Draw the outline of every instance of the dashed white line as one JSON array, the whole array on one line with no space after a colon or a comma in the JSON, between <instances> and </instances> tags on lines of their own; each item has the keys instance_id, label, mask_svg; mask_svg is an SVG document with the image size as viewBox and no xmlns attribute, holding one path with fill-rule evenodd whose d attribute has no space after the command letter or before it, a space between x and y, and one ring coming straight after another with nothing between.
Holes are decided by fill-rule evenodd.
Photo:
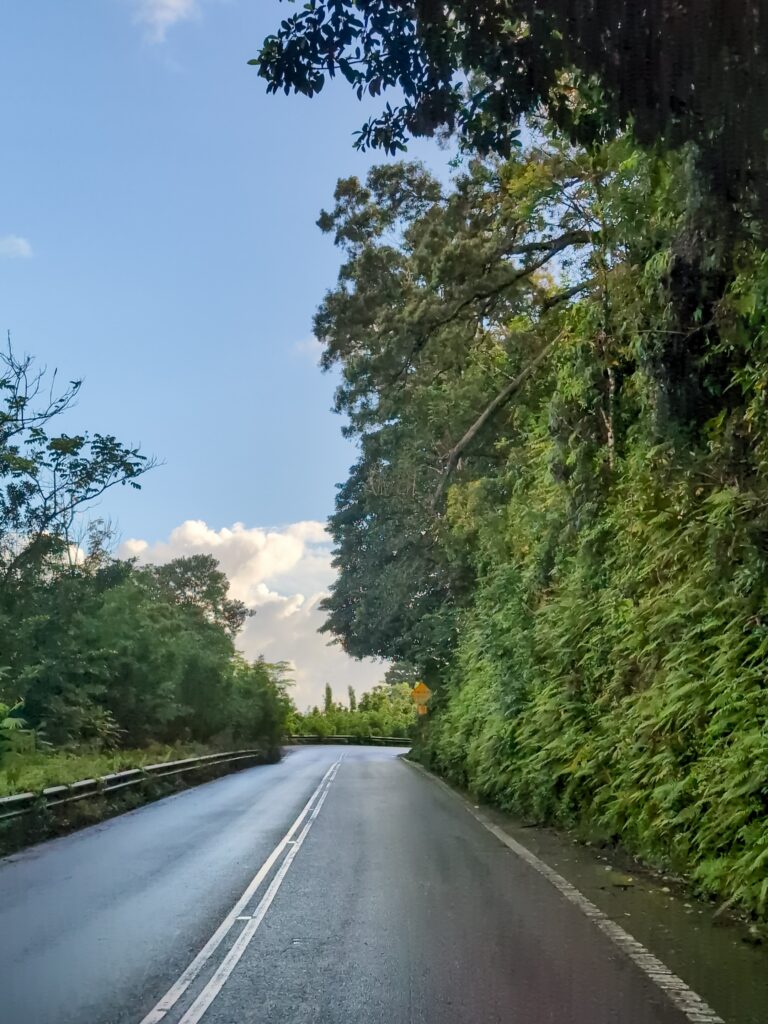
<instances>
[{"instance_id":1,"label":"dashed white line","mask_svg":"<svg viewBox=\"0 0 768 1024\"><path fill-rule=\"evenodd\" d=\"M310 811L323 790L334 778L343 756L331 765L293 823L259 870L220 925L172 986L139 1024L159 1024L187 990L206 965L243 912L282 853L290 846L291 850L286 859L292 859L297 846L293 837ZM316 817L318 809L327 794L323 793L312 814L312 818ZM306 827L300 835L305 835Z\"/></svg>"}]
</instances>

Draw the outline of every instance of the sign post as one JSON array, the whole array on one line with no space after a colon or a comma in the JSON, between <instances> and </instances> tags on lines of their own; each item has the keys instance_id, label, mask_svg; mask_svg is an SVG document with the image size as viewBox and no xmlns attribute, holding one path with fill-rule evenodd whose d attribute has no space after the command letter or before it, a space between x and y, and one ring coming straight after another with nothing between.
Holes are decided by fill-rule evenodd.
<instances>
[{"instance_id":1,"label":"sign post","mask_svg":"<svg viewBox=\"0 0 768 1024\"><path fill-rule=\"evenodd\" d=\"M425 716L428 712L427 704L433 692L428 688L424 682L419 682L411 691L411 696L414 702L417 706L417 711L419 716Z\"/></svg>"}]
</instances>

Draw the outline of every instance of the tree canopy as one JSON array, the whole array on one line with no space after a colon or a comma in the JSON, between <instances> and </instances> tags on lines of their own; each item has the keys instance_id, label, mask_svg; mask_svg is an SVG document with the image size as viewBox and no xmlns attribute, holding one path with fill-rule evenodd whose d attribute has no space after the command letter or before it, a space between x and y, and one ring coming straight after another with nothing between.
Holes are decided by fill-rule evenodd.
<instances>
[{"instance_id":1,"label":"tree canopy","mask_svg":"<svg viewBox=\"0 0 768 1024\"><path fill-rule=\"evenodd\" d=\"M291 719L291 730L296 735L319 736L348 736L363 739L373 736L402 737L406 738L412 734L415 724L416 714L408 683L403 682L384 682L375 686L358 699L353 687L348 688L348 706L334 700L331 684L326 685L323 709L314 708L302 714L294 714Z\"/></svg>"},{"instance_id":2,"label":"tree canopy","mask_svg":"<svg viewBox=\"0 0 768 1024\"><path fill-rule=\"evenodd\" d=\"M316 95L328 79L340 76L362 97L395 90L398 99L361 127L356 139L360 148L379 147L392 154L404 148L410 136L430 135L441 129L456 132L469 152L508 155L518 142L521 119L542 112L572 141L591 146L630 126L641 145L671 148L695 144L711 190L726 208L746 197L757 198L763 218L768 211L764 171L768 152L763 120L768 98L768 67L765 52L768 12L764 0L654 0L639 5L635 0L393 0L311 0L296 12L289 11L253 61L270 90Z\"/></svg>"},{"instance_id":3,"label":"tree canopy","mask_svg":"<svg viewBox=\"0 0 768 1024\"><path fill-rule=\"evenodd\" d=\"M36 368L31 357L18 358L9 344L7 350L0 354L0 540L0 571L8 585L27 571L37 572L45 558L70 557L70 546L76 541L72 529L82 512L108 489L119 484L140 488L139 480L154 464L136 448L126 447L112 435L83 433L72 436L51 431L51 425L74 404L82 382L74 380L57 392L55 373L47 378L44 370Z\"/></svg>"}]
</instances>

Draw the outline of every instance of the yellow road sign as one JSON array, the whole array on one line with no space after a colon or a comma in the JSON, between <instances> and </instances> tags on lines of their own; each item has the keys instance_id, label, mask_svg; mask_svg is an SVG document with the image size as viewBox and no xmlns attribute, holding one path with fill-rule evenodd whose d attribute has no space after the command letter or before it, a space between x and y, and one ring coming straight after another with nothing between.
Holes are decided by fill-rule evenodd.
<instances>
[{"instance_id":1,"label":"yellow road sign","mask_svg":"<svg viewBox=\"0 0 768 1024\"><path fill-rule=\"evenodd\" d=\"M426 715L428 712L428 708L424 705L417 705L417 712L419 716Z\"/></svg>"},{"instance_id":2,"label":"yellow road sign","mask_svg":"<svg viewBox=\"0 0 768 1024\"><path fill-rule=\"evenodd\" d=\"M432 694L431 690L422 682L419 682L411 691L412 698L417 705L422 706L427 704Z\"/></svg>"}]
</instances>

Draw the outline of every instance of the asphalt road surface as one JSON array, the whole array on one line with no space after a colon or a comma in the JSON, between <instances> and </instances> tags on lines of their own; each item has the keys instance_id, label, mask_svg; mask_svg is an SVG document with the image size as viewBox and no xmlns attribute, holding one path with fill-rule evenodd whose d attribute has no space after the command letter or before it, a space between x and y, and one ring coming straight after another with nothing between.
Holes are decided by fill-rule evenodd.
<instances>
[{"instance_id":1,"label":"asphalt road surface","mask_svg":"<svg viewBox=\"0 0 768 1024\"><path fill-rule=\"evenodd\" d=\"M679 1024L690 1019L583 912L467 813L458 799L398 758L399 750L377 748L304 747L290 753L280 764L245 770L0 861L0 1021L4 1024L344 1024L508 1024Z\"/></svg>"}]
</instances>

